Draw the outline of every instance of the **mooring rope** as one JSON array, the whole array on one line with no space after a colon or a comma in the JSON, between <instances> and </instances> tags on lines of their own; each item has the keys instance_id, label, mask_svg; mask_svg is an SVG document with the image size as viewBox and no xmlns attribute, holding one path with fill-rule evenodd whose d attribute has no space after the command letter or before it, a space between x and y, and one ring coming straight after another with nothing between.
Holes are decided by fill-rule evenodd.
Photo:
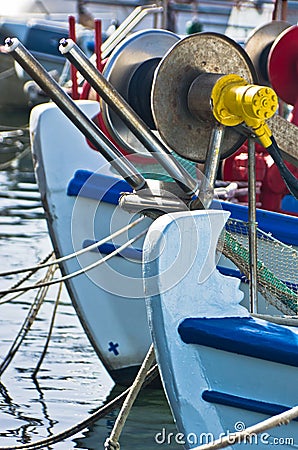
<instances>
[{"instance_id":1,"label":"mooring rope","mask_svg":"<svg viewBox=\"0 0 298 450\"><path fill-rule=\"evenodd\" d=\"M37 450L54 444L60 442L73 436L90 426L100 419L104 417L109 413L121 405L130 391L131 387L123 392L118 396L107 404L102 407L87 418L73 426L61 432L38 441L31 443L24 444L15 446L10 446L0 447L0 450ZM156 364L147 372L143 388L149 384L156 378L158 374L158 369Z\"/></svg>"},{"instance_id":2,"label":"mooring rope","mask_svg":"<svg viewBox=\"0 0 298 450\"><path fill-rule=\"evenodd\" d=\"M39 266L35 266L34 269L31 270L30 273L25 276L20 280L16 282L13 286L10 287L10 290L17 288L19 286L30 278L33 274L37 272ZM8 299L1 302L0 301L0 306L9 302L17 298L21 295L22 295L22 291L14 296ZM41 261L41 265L50 259L54 254L53 250L49 255L48 255ZM3 297L8 294L2 294L4 295L0 295L0 298L4 298Z\"/></svg>"},{"instance_id":3,"label":"mooring rope","mask_svg":"<svg viewBox=\"0 0 298 450\"><path fill-rule=\"evenodd\" d=\"M255 314L251 314L251 316L264 320L281 325L287 326L298 327L298 316L276 316L264 314L260 314L254 313Z\"/></svg>"},{"instance_id":4,"label":"mooring rope","mask_svg":"<svg viewBox=\"0 0 298 450\"><path fill-rule=\"evenodd\" d=\"M44 287L41 287L38 292L19 331L6 356L0 365L0 377L7 368L14 357L19 348L30 329L33 323L36 318L42 304L48 291L48 286ZM44 278L46 280L47 280L53 277L56 270L58 266L49 268Z\"/></svg>"},{"instance_id":5,"label":"mooring rope","mask_svg":"<svg viewBox=\"0 0 298 450\"><path fill-rule=\"evenodd\" d=\"M139 239L147 233L148 229L146 229L122 245L117 248L112 252L104 257L86 267L67 275L66 275L54 280L45 282L37 283L33 285L15 288L10 290L8 289L0 291L0 295L3 295L9 293L21 292L25 292L30 290L48 286L62 282L87 272L100 265L104 263L121 252Z\"/></svg>"},{"instance_id":6,"label":"mooring rope","mask_svg":"<svg viewBox=\"0 0 298 450\"><path fill-rule=\"evenodd\" d=\"M57 311L58 306L61 296L63 284L61 283L60 283L57 295L55 301L50 325L49 330L47 334L47 338L40 358L32 375L33 378L36 378L38 372L41 366L46 354L50 341L52 334L53 329Z\"/></svg>"},{"instance_id":7,"label":"mooring rope","mask_svg":"<svg viewBox=\"0 0 298 450\"><path fill-rule=\"evenodd\" d=\"M194 448L193 450L215 450L224 448L243 442L250 443L250 435L252 439L256 435L273 428L282 425L287 425L291 421L298 417L298 405L289 410L265 420L243 430L226 436L211 443L199 446Z\"/></svg>"},{"instance_id":8,"label":"mooring rope","mask_svg":"<svg viewBox=\"0 0 298 450\"><path fill-rule=\"evenodd\" d=\"M0 164L0 170L4 170L8 168L14 163L22 159L30 153L31 151L30 147L26 147L23 151L8 161L5 162Z\"/></svg>"},{"instance_id":9,"label":"mooring rope","mask_svg":"<svg viewBox=\"0 0 298 450\"><path fill-rule=\"evenodd\" d=\"M153 344L151 344L150 348L134 381L118 415L112 431L110 435L106 440L103 447L107 450L120 450L119 438L124 427L125 423L133 405L136 398L145 380L147 372L155 361L155 356Z\"/></svg>"},{"instance_id":10,"label":"mooring rope","mask_svg":"<svg viewBox=\"0 0 298 450\"><path fill-rule=\"evenodd\" d=\"M89 246L85 247L80 250L64 256L47 263L42 263L35 266L28 267L11 271L1 272L0 277L8 276L17 274L29 271L35 270L35 271L52 265L60 263L81 255L94 249L101 245L102 245L110 240L112 240L122 234L134 227L144 220L146 216L142 216L132 222L106 237L94 243Z\"/></svg>"}]
</instances>

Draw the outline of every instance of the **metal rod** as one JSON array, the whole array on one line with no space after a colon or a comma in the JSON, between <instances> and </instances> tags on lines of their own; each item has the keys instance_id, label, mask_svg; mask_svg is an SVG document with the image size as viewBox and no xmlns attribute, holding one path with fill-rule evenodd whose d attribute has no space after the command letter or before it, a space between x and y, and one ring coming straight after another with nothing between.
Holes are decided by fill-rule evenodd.
<instances>
[{"instance_id":1,"label":"metal rod","mask_svg":"<svg viewBox=\"0 0 298 450\"><path fill-rule=\"evenodd\" d=\"M181 211L187 211L188 207L186 205L182 200L175 196L169 197L162 195L156 196L150 191L143 190L144 195L132 194L122 194L119 201L119 206L125 211L136 214L144 211L147 211L147 215L151 217L158 217L161 213L167 213ZM150 213L148 214L148 210L152 212Z\"/></svg>"},{"instance_id":2,"label":"metal rod","mask_svg":"<svg viewBox=\"0 0 298 450\"><path fill-rule=\"evenodd\" d=\"M82 111L43 67L19 41L17 38L7 38L5 42L5 50L13 56L13 57L21 66L44 91L73 123L107 160L126 180L134 189L138 190L146 186L146 180L137 170L108 139L96 125Z\"/></svg>"},{"instance_id":3,"label":"metal rod","mask_svg":"<svg viewBox=\"0 0 298 450\"><path fill-rule=\"evenodd\" d=\"M257 279L257 232L256 209L256 178L255 155L255 142L253 138L249 136L248 141L248 175L249 203L248 209L249 215L249 247L250 269L250 282L249 286L250 298L250 307L251 313L258 313Z\"/></svg>"},{"instance_id":4,"label":"metal rod","mask_svg":"<svg viewBox=\"0 0 298 450\"><path fill-rule=\"evenodd\" d=\"M77 69L72 64L70 67L71 76L72 88L72 98L75 100L79 99L78 86L77 73ZM75 17L70 15L68 20L69 26L69 36L72 40L76 42L75 18Z\"/></svg>"},{"instance_id":5,"label":"metal rod","mask_svg":"<svg viewBox=\"0 0 298 450\"><path fill-rule=\"evenodd\" d=\"M191 204L191 209L209 208L212 201L214 197L214 188L219 165L220 157L221 146L223 141L224 135L225 126L219 123L216 123L213 129L210 137L209 146L207 153L206 160L204 168L204 176L200 187L199 194L198 198L194 200Z\"/></svg>"},{"instance_id":6,"label":"metal rod","mask_svg":"<svg viewBox=\"0 0 298 450\"><path fill-rule=\"evenodd\" d=\"M95 27L95 46L96 66L98 71L102 73L103 68L102 59L102 54L101 50L102 46L102 21L99 19L95 19L94 23ZM100 95L96 94L96 99L99 103L100 99L99 96Z\"/></svg>"},{"instance_id":7,"label":"metal rod","mask_svg":"<svg viewBox=\"0 0 298 450\"><path fill-rule=\"evenodd\" d=\"M102 53L102 58L105 59L113 51L117 44L121 42L144 17L151 13L158 13L163 11L163 8L161 6L153 5L143 5L135 8L132 12L120 25L107 39L102 45L101 49Z\"/></svg>"},{"instance_id":8,"label":"metal rod","mask_svg":"<svg viewBox=\"0 0 298 450\"><path fill-rule=\"evenodd\" d=\"M177 162L168 149L154 134L150 129L136 113L126 101L93 65L79 47L70 39L62 39L59 49L61 53L65 55L71 64L75 65L81 74L101 97L115 112L161 165L166 169L169 174L187 194L192 194L196 193L197 187L197 183L181 165Z\"/></svg>"},{"instance_id":9,"label":"metal rod","mask_svg":"<svg viewBox=\"0 0 298 450\"><path fill-rule=\"evenodd\" d=\"M95 27L95 48L96 62L96 66L99 71L102 72L102 67L103 69L102 62L102 54L101 50L102 46L102 21L99 19L95 19L94 23Z\"/></svg>"}]
</instances>

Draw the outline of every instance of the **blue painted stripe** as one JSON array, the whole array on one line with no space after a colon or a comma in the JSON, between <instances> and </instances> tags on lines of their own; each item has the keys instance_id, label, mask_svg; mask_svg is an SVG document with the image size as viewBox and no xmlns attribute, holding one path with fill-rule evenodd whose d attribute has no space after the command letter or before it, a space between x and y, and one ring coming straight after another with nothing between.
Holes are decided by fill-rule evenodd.
<instances>
[{"instance_id":1,"label":"blue painted stripe","mask_svg":"<svg viewBox=\"0 0 298 450\"><path fill-rule=\"evenodd\" d=\"M70 181L67 190L67 195L72 196L78 196L97 200L117 205L122 192L132 192L132 188L125 180L105 175L95 173L85 170L77 170L74 175L74 176Z\"/></svg>"},{"instance_id":2,"label":"blue painted stripe","mask_svg":"<svg viewBox=\"0 0 298 450\"><path fill-rule=\"evenodd\" d=\"M244 274L243 274L238 270L233 269L220 266L217 266L217 268L223 275L235 277L240 279L243 283L248 283L248 281ZM143 252L142 249L132 248L123 249L118 256L120 256L141 261ZM98 247L91 250L93 252L99 252L103 254L109 254L113 252L117 248L120 246L116 246L110 243L106 243ZM94 244L97 241L86 239L83 243L82 247L85 248Z\"/></svg>"},{"instance_id":3,"label":"blue painted stripe","mask_svg":"<svg viewBox=\"0 0 298 450\"><path fill-rule=\"evenodd\" d=\"M188 344L197 344L229 352L248 356L274 362L298 367L298 330L294 328L279 325L262 320L250 317L230 317L226 318L187 318L180 324L178 330L182 340Z\"/></svg>"},{"instance_id":4,"label":"blue painted stripe","mask_svg":"<svg viewBox=\"0 0 298 450\"><path fill-rule=\"evenodd\" d=\"M238 270L233 269L220 266L217 266L217 268L223 275L235 277L240 279L243 283L248 283L248 281L244 274L243 274ZM140 261L142 261L142 256L143 252L142 249L132 248L123 249L119 255L126 258L133 259ZM106 243L98 247L91 250L93 252L99 252L103 254L109 254L113 252L117 248L120 246L116 246L110 243ZM82 247L85 248L93 244L97 241L86 239L83 243Z\"/></svg>"},{"instance_id":5,"label":"blue painted stripe","mask_svg":"<svg viewBox=\"0 0 298 450\"><path fill-rule=\"evenodd\" d=\"M226 276L229 276L240 279L242 281L240 282L246 283L248 284L249 282L246 276L238 270L237 269L229 268L221 266L217 266L218 271L222 274Z\"/></svg>"},{"instance_id":6,"label":"blue painted stripe","mask_svg":"<svg viewBox=\"0 0 298 450\"><path fill-rule=\"evenodd\" d=\"M90 198L107 202L114 204L118 204L119 198L122 192L132 192L132 188L125 180L85 170L78 170L72 179L69 183L67 191L67 195L74 196L78 195L83 197ZM264 210L257 210L257 220L259 228L266 232L270 233L277 239L287 244L298 246L298 217L286 215ZM231 217L248 223L248 209L246 206L225 202L214 201L212 206L216 209L221 208L231 212Z\"/></svg>"},{"instance_id":7,"label":"blue painted stripe","mask_svg":"<svg viewBox=\"0 0 298 450\"><path fill-rule=\"evenodd\" d=\"M207 402L212 403L223 405L267 415L271 417L271 416L279 414L291 409L291 407L273 403L265 402L259 400L255 400L248 398L233 395L225 393L218 391L209 390L205 390L202 394L202 398ZM298 421L296 417L295 421Z\"/></svg>"},{"instance_id":8,"label":"blue painted stripe","mask_svg":"<svg viewBox=\"0 0 298 450\"><path fill-rule=\"evenodd\" d=\"M233 269L220 266L217 266L217 269L224 275L233 277L238 278L243 282L248 283L248 281L244 274L243 274L238 270ZM130 259L134 259L140 261L142 260L142 256L143 252L142 249L132 248L127 248L122 251L118 256L126 257ZM116 248L120 247L110 243L106 243L98 247L91 250L93 252L99 252L103 254L109 254L113 252ZM85 248L94 244L96 241L89 239L85 239L83 243L82 247Z\"/></svg>"},{"instance_id":9,"label":"blue painted stripe","mask_svg":"<svg viewBox=\"0 0 298 450\"><path fill-rule=\"evenodd\" d=\"M249 284L249 281L245 275L237 269L229 268L222 266L217 266L218 271L222 274L226 276L230 276L239 279L242 283ZM142 253L143 253L142 249L132 248L123 249L119 255L120 256L130 259L134 259L138 261L142 261ZM113 252L117 248L120 246L116 246L110 243L106 243L90 251L96 252L100 251L100 253L105 254L109 254ZM94 244L96 242L93 240L87 239L83 241L83 248L87 247ZM298 291L298 285L290 282L283 281L289 288Z\"/></svg>"},{"instance_id":10,"label":"blue painted stripe","mask_svg":"<svg viewBox=\"0 0 298 450\"><path fill-rule=\"evenodd\" d=\"M243 273L236 269L224 267L225 266L217 266L217 268L221 274L226 275L224 276L229 276L240 279L242 283L249 284L249 280L247 278ZM283 280L279 280L281 281L290 289L291 289L296 292L298 292L298 284L290 282Z\"/></svg>"},{"instance_id":11,"label":"blue painted stripe","mask_svg":"<svg viewBox=\"0 0 298 450\"><path fill-rule=\"evenodd\" d=\"M117 256L130 259L136 260L138 261L142 261L142 250L140 249L135 248L131 247L127 247L127 248L122 250ZM105 243L92 250L94 252L99 252L103 254L110 254L121 246L109 243ZM86 239L88 240L83 240L83 248L85 248L95 243L95 241Z\"/></svg>"},{"instance_id":12,"label":"blue painted stripe","mask_svg":"<svg viewBox=\"0 0 298 450\"><path fill-rule=\"evenodd\" d=\"M273 237L287 244L298 246L298 217L287 215L265 210L257 209L256 214L256 218L259 228L267 233L271 233ZM223 209L231 212L231 218L232 218L248 222L248 209L246 206L234 204L227 202L220 202Z\"/></svg>"}]
</instances>

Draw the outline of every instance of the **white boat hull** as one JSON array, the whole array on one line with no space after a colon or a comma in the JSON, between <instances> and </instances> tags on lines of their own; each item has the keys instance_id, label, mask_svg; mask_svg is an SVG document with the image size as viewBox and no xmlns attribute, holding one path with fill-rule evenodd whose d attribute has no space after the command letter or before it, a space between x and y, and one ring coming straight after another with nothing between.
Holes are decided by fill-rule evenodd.
<instances>
[{"instance_id":1,"label":"white boat hull","mask_svg":"<svg viewBox=\"0 0 298 450\"><path fill-rule=\"evenodd\" d=\"M57 257L64 256L80 250L89 243L99 240L109 235L137 218L119 208L116 201L121 191L129 187L122 179L115 202L101 201L101 190L108 191L106 182L113 184L120 179L100 154L90 149L85 139L54 104L42 104L32 110L30 122L33 155L38 183L47 217L49 231ZM151 343L151 338L147 322L143 285L143 276L141 260L143 240L141 239L132 246L132 255L118 256L86 273L70 279L66 283L70 296L82 324L93 346L109 372L116 381L126 382L141 364ZM91 251L60 264L63 275L69 274L96 262L101 256L97 251ZM150 225L151 219L147 218L134 229L109 244L120 245ZM77 102L89 117L93 117L98 111L98 103L89 101ZM260 313L276 312L274 307L269 308L263 298L260 302ZM81 188L75 185L78 175L87 177ZM247 285L240 283L246 294L244 301L248 306ZM220 263L228 267L227 261L221 259ZM102 251L102 256L110 252ZM123 372L129 373L127 378ZM77 188L78 193L72 192Z\"/></svg>"},{"instance_id":2,"label":"white boat hull","mask_svg":"<svg viewBox=\"0 0 298 450\"><path fill-rule=\"evenodd\" d=\"M280 413L297 405L295 386L298 370L298 332L296 328L281 326L250 317L247 309L239 305L242 295L235 279L221 275L215 267L215 251L218 237L228 214L217 211L198 211L190 213L176 213L169 217L164 216L156 220L149 230L144 245L144 268L149 322L163 385L179 432L169 435L164 428L157 437L159 444L178 443L187 448L194 448L202 444L208 444ZM296 448L298 441L298 424L294 421L285 427L276 427L260 434L253 434L249 443L248 439L242 444L254 449L266 449L270 444L286 448ZM171 263L174 259L179 261L180 270L187 274L178 283L170 282ZM196 238L192 242L185 236L188 229ZM238 448L239 440L232 446L232 435L230 449ZM153 260L153 254L159 256ZM167 269L170 273L165 276Z\"/></svg>"}]
</instances>

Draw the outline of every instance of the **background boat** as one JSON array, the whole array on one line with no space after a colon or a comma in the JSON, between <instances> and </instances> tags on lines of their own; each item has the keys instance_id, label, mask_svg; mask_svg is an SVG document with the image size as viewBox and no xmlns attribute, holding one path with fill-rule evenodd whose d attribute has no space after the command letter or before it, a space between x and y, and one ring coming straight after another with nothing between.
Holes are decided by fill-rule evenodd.
<instances>
[{"instance_id":1,"label":"background boat","mask_svg":"<svg viewBox=\"0 0 298 450\"><path fill-rule=\"evenodd\" d=\"M0 2L0 46L7 36L19 38L40 62L59 79L64 66L63 59L57 50L60 39L68 35L68 27L67 22L69 15L73 15L78 23L85 28L78 28L78 42L85 52L89 52L88 48L94 47L94 37L88 29L93 28L95 18L100 19L102 23L103 36L106 37L125 20L136 7L152 4L148 1L132 1L120 0L112 2L104 1L54 0L27 0L20 3L15 0L8 3L4 1ZM155 2L163 7L163 12L159 14L149 15L134 27L134 31L151 27L168 29L181 35L196 31L215 31L226 35L243 44L250 34L255 28L271 20L274 7L274 0L258 1L247 1L239 2L214 0L210 2L204 1L197 2L163 1ZM14 64L9 55L0 53L0 107L23 108L45 101L45 96L31 83L26 83L29 79L22 69ZM289 0L287 19L291 25L298 21L298 10L297 3ZM61 82L65 83L65 73Z\"/></svg>"}]
</instances>

